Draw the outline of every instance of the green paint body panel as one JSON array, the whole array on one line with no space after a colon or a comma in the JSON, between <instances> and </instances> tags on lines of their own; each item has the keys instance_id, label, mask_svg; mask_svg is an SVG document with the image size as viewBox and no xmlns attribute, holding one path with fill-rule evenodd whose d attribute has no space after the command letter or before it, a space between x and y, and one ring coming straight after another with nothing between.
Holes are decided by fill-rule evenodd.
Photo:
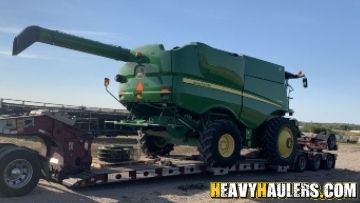
<instances>
[{"instance_id":1,"label":"green paint body panel","mask_svg":"<svg viewBox=\"0 0 360 203\"><path fill-rule=\"evenodd\" d=\"M128 77L128 82L120 85L120 90L119 94L122 102L126 105L127 103L166 102L171 105L175 105L196 114L202 114L214 108L222 108L226 109L234 115L236 119L250 128L254 129L258 127L275 112L288 112L288 100L286 92L284 67L247 56L241 56L216 49L201 43L194 43L182 47L167 51L154 48L152 52L154 57L150 59L150 64L144 64L145 68L145 77L139 80L134 75L137 63L128 62L120 70L120 74ZM141 100L136 99L136 83L141 80L144 84L144 89ZM168 87L172 93L165 100L161 99L159 91L164 86ZM149 54L150 47L136 49L145 54ZM192 80L189 82L184 82L184 78Z\"/></svg>"},{"instance_id":2,"label":"green paint body panel","mask_svg":"<svg viewBox=\"0 0 360 203\"><path fill-rule=\"evenodd\" d=\"M227 112L239 125L246 126L247 138L245 142L254 143L255 130L267 120L276 116L282 116L290 112L288 104L287 88L284 67L279 65L268 62L244 55L239 55L213 48L203 43L193 43L166 51L161 44L149 45L130 50L117 46L109 45L56 31L34 26L27 28L15 38L13 53L17 54L35 42L41 42L127 62L119 69L119 74L126 77L127 83L120 84L119 95L120 101L132 112L135 118L147 121L138 125L131 121L124 122L120 125L130 125L145 128L150 132L158 131L163 132L153 134L165 135L170 142L175 143L196 144L196 135L200 125L200 117L210 112ZM136 89L140 83L143 88L140 92Z\"/></svg>"}]
</instances>

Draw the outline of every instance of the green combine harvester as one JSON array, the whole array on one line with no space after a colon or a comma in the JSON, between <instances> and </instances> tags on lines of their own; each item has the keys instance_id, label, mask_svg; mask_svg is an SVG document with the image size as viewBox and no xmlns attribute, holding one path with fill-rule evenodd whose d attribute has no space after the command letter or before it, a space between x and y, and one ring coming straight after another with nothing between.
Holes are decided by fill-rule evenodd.
<instances>
[{"instance_id":1,"label":"green combine harvester","mask_svg":"<svg viewBox=\"0 0 360 203\"><path fill-rule=\"evenodd\" d=\"M287 72L283 66L250 57L213 48L205 44L197 42L167 50L160 44L148 45L130 50L118 46L110 45L64 33L35 26L29 26L15 38L13 46L13 55L17 55L35 42L39 42L71 49L125 62L114 79L121 84L118 96L119 100L130 112L129 118L116 124L124 126L131 126L140 130L142 147L143 151L150 155L164 155L169 154L175 144L197 146L201 155L207 164L211 166L231 166L240 159L240 150L244 148L262 148L262 157L275 165L287 165L293 162L298 150L297 138L301 136L296 121L285 117L293 114L293 110L289 108L289 100L288 89L292 90L287 80L297 78L303 78L304 87L307 87L307 81L302 73L294 74ZM109 80L105 78L105 86L109 86Z\"/></svg>"}]
</instances>

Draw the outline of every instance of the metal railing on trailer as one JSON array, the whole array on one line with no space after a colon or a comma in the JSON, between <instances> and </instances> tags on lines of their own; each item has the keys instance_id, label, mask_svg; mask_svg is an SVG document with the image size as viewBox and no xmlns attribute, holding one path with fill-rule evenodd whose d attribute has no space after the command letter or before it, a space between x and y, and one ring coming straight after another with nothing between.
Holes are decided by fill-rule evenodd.
<instances>
[{"instance_id":1,"label":"metal railing on trailer","mask_svg":"<svg viewBox=\"0 0 360 203\"><path fill-rule=\"evenodd\" d=\"M13 99L0 98L0 117L17 116L28 114L32 111L54 111L59 112L66 113L71 116L76 120L76 126L77 126L91 133L95 136L101 135L110 136L115 136L121 134L133 134L137 132L131 129L112 125L105 121L118 121L126 118L129 114L126 109L120 109L104 108L70 105L54 103L32 101Z\"/></svg>"},{"instance_id":2,"label":"metal railing on trailer","mask_svg":"<svg viewBox=\"0 0 360 203\"><path fill-rule=\"evenodd\" d=\"M17 112L16 109L20 112L29 112L30 110L41 109L50 109L61 110L65 112L71 112L78 113L76 112L97 113L105 113L111 115L111 114L118 115L127 115L128 111L125 109L102 108L98 107L92 107L72 105L54 103L23 100L16 99L0 98L0 109L2 109L2 112L8 111L9 112Z\"/></svg>"}]
</instances>

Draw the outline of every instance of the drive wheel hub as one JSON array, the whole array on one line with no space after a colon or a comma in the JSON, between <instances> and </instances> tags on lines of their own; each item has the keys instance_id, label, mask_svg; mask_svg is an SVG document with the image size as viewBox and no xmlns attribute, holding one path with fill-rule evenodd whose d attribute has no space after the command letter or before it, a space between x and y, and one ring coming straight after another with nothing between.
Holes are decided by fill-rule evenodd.
<instances>
[{"instance_id":1,"label":"drive wheel hub","mask_svg":"<svg viewBox=\"0 0 360 203\"><path fill-rule=\"evenodd\" d=\"M286 127L285 127L280 130L280 133L278 137L278 143L277 141L279 155L283 158L288 158L291 154L293 151L294 144L294 140L293 135L290 129Z\"/></svg>"},{"instance_id":2,"label":"drive wheel hub","mask_svg":"<svg viewBox=\"0 0 360 203\"><path fill-rule=\"evenodd\" d=\"M24 159L16 159L11 162L5 167L4 174L4 180L8 187L15 189L21 188L28 184L30 181L33 175L33 170L32 166L30 162Z\"/></svg>"},{"instance_id":3,"label":"drive wheel hub","mask_svg":"<svg viewBox=\"0 0 360 203\"><path fill-rule=\"evenodd\" d=\"M231 135L227 133L221 136L218 143L218 149L219 153L222 157L227 158L231 156L234 152L235 148L235 141Z\"/></svg>"}]
</instances>

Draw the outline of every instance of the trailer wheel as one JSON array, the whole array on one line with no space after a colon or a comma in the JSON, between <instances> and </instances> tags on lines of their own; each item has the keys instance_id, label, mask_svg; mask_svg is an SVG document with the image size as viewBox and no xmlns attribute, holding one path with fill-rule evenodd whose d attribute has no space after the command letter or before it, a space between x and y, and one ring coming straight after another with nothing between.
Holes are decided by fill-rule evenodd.
<instances>
[{"instance_id":1,"label":"trailer wheel","mask_svg":"<svg viewBox=\"0 0 360 203\"><path fill-rule=\"evenodd\" d=\"M295 171L297 172L301 172L305 171L305 170L307 166L307 160L305 155L303 154L302 154L298 156L295 164Z\"/></svg>"},{"instance_id":2,"label":"trailer wheel","mask_svg":"<svg viewBox=\"0 0 360 203\"><path fill-rule=\"evenodd\" d=\"M335 167L335 156L332 154L328 154L326 157L326 159L321 161L321 168L324 169L331 169Z\"/></svg>"},{"instance_id":3,"label":"trailer wheel","mask_svg":"<svg viewBox=\"0 0 360 203\"><path fill-rule=\"evenodd\" d=\"M270 120L263 125L262 130L262 143L263 153L268 160L270 164L277 165L288 165L292 164L297 152L298 147L297 142L298 131L296 126L288 118L279 117Z\"/></svg>"},{"instance_id":4,"label":"trailer wheel","mask_svg":"<svg viewBox=\"0 0 360 203\"><path fill-rule=\"evenodd\" d=\"M40 174L40 167L37 156L33 153L23 148L10 146L12 147L4 147L0 155L0 194L7 196L22 196L27 194L33 190L39 182Z\"/></svg>"},{"instance_id":5,"label":"trailer wheel","mask_svg":"<svg viewBox=\"0 0 360 203\"><path fill-rule=\"evenodd\" d=\"M315 155L312 160L311 158L308 162L308 165L310 170L316 171L320 168L321 164L321 155Z\"/></svg>"},{"instance_id":6,"label":"trailer wheel","mask_svg":"<svg viewBox=\"0 0 360 203\"><path fill-rule=\"evenodd\" d=\"M328 150L336 150L337 146L336 142L336 138L334 134L330 134L332 135L329 135L328 140L327 138Z\"/></svg>"},{"instance_id":7,"label":"trailer wheel","mask_svg":"<svg viewBox=\"0 0 360 203\"><path fill-rule=\"evenodd\" d=\"M200 135L200 140L199 151L206 163L210 166L231 166L240 159L241 142L241 138L242 134L238 127L231 121L227 120L216 120L209 123L204 130Z\"/></svg>"},{"instance_id":8,"label":"trailer wheel","mask_svg":"<svg viewBox=\"0 0 360 203\"><path fill-rule=\"evenodd\" d=\"M174 145L172 144L167 143L165 139L161 137L159 137L146 135L142 137L140 142L141 144L141 148L144 154L151 156L152 155L158 155L160 156L167 155L174 149Z\"/></svg>"}]
</instances>

